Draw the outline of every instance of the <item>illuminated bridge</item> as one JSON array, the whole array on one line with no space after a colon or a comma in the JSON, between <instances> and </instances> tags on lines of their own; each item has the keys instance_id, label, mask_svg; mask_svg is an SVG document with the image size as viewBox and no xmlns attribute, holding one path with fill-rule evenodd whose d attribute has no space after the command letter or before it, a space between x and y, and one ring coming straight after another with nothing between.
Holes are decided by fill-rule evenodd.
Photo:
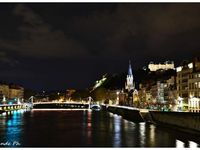
<instances>
[{"instance_id":1,"label":"illuminated bridge","mask_svg":"<svg viewBox=\"0 0 200 150\"><path fill-rule=\"evenodd\" d=\"M36 102L38 103L33 103L32 108L37 109L88 109L90 108L90 104L89 103L85 103L71 102L72 103L66 102Z\"/></svg>"},{"instance_id":2,"label":"illuminated bridge","mask_svg":"<svg viewBox=\"0 0 200 150\"><path fill-rule=\"evenodd\" d=\"M93 104L92 101L93 101L91 97L84 98L86 99L84 100L88 102L71 102L73 101L67 102L59 102L55 101L47 102L37 102L33 96L29 98L30 102L29 104L31 104L28 106L34 109L89 109L94 107L96 110L96 108L100 108L100 106L96 104Z\"/></svg>"}]
</instances>

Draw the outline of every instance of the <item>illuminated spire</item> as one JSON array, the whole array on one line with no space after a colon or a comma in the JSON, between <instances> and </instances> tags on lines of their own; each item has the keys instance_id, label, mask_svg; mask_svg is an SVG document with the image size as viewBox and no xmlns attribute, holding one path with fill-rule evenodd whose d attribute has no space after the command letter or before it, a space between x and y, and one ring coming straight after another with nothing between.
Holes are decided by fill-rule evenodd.
<instances>
[{"instance_id":1,"label":"illuminated spire","mask_svg":"<svg viewBox=\"0 0 200 150\"><path fill-rule=\"evenodd\" d=\"M128 75L132 75L130 76L134 75L132 73L131 61L129 59L129 66L128 71Z\"/></svg>"},{"instance_id":2,"label":"illuminated spire","mask_svg":"<svg viewBox=\"0 0 200 150\"><path fill-rule=\"evenodd\" d=\"M133 76L131 64L131 62L129 59L129 65L127 77L127 80L125 84L125 89L129 90L128 91L136 89L135 88L135 84L133 80Z\"/></svg>"}]
</instances>

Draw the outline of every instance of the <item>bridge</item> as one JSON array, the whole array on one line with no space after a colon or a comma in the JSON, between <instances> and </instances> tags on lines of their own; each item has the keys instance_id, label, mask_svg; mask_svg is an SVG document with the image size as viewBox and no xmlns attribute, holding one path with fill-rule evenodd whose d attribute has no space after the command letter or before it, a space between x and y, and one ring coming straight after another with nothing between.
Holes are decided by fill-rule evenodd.
<instances>
[{"instance_id":1,"label":"bridge","mask_svg":"<svg viewBox=\"0 0 200 150\"><path fill-rule=\"evenodd\" d=\"M70 101L64 102L54 101L42 102L35 100L35 98L33 96L29 98L30 103L29 104L28 103L29 107L36 109L41 109L39 108L44 109L87 109L96 108L96 107L100 108L100 106L91 102L93 101L92 97L88 97L84 99L87 102L78 102Z\"/></svg>"},{"instance_id":2,"label":"bridge","mask_svg":"<svg viewBox=\"0 0 200 150\"><path fill-rule=\"evenodd\" d=\"M43 102L38 101L32 96L31 96L28 101L28 103L18 104L11 104L13 105L8 104L0 105L0 114L4 112L12 111L15 110L28 108L39 109L100 109L100 106L96 104L92 103L92 98L90 97L86 98L86 102L72 102L74 101L62 102L57 101Z\"/></svg>"},{"instance_id":3,"label":"bridge","mask_svg":"<svg viewBox=\"0 0 200 150\"><path fill-rule=\"evenodd\" d=\"M90 104L88 103L72 102L35 102L37 103L33 103L32 108L37 109L41 109L39 108L44 109L86 109L90 108Z\"/></svg>"}]
</instances>

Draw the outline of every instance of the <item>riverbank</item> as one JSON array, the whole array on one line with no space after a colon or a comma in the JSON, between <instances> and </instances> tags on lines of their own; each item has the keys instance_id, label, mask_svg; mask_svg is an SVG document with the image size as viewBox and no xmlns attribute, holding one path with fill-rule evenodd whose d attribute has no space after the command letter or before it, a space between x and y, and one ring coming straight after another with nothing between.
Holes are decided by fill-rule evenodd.
<instances>
[{"instance_id":1,"label":"riverbank","mask_svg":"<svg viewBox=\"0 0 200 150\"><path fill-rule=\"evenodd\" d=\"M157 126L163 126L168 127L181 131L193 134L200 136L200 113L184 112L168 112L154 111L150 111L150 114L154 122Z\"/></svg>"},{"instance_id":2,"label":"riverbank","mask_svg":"<svg viewBox=\"0 0 200 150\"><path fill-rule=\"evenodd\" d=\"M147 110L145 111L141 109L134 108L123 106L104 106L106 105L102 106L102 109L121 116L125 119L135 122L145 122L149 123L154 124L157 126L166 127L170 128L183 132L195 135L200 136L200 113L182 112L174 112L154 111L149 111Z\"/></svg>"},{"instance_id":3,"label":"riverbank","mask_svg":"<svg viewBox=\"0 0 200 150\"><path fill-rule=\"evenodd\" d=\"M103 108L101 109L106 110L108 111L121 116L125 119L135 122L144 122L144 121L141 115L140 116L140 112L139 109L130 107L122 106L102 106Z\"/></svg>"}]
</instances>

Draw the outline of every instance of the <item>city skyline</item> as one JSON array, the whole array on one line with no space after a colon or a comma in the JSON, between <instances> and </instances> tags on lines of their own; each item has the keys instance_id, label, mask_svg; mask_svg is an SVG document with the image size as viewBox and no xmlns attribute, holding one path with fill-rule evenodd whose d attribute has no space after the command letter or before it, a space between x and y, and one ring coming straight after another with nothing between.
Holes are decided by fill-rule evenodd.
<instances>
[{"instance_id":1,"label":"city skyline","mask_svg":"<svg viewBox=\"0 0 200 150\"><path fill-rule=\"evenodd\" d=\"M0 67L1 69L0 80L14 83L21 84L25 87L36 89L49 89L86 88L90 86L105 73L118 73L127 71L128 61L130 58L133 70L147 66L150 61L161 62L168 60L174 61L177 66L182 60L187 59L191 60L194 57L199 55L199 50L200 45L198 41L199 28L200 4L167 4L131 3L127 4L119 3L108 3L104 4L100 3L95 4L87 3L83 3L31 4L14 3L16 4L6 4L0 3L1 17L3 21L0 29L1 33L0 40Z\"/></svg>"}]
</instances>

